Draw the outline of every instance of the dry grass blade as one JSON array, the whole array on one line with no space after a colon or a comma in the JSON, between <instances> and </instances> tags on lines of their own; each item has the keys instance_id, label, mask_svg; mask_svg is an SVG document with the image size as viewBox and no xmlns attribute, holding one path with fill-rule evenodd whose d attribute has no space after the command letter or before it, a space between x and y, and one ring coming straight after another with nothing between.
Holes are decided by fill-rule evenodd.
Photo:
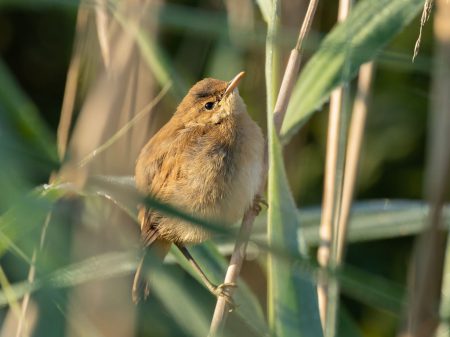
<instances>
[{"instance_id":1,"label":"dry grass blade","mask_svg":"<svg viewBox=\"0 0 450 337\"><path fill-rule=\"evenodd\" d=\"M4 319L0 332L0 336L4 337L9 336L30 337L37 322L37 310L36 305L31 305L28 311L26 322L21 316L21 309L17 301L16 295L2 267L0 265L0 287L3 289L8 301L9 307L8 313ZM20 328L20 336L18 334Z\"/></svg>"},{"instance_id":2,"label":"dry grass blade","mask_svg":"<svg viewBox=\"0 0 450 337\"><path fill-rule=\"evenodd\" d=\"M168 91L171 87L171 83L167 83L164 87L156 97L142 109L127 123L121 128L111 137L104 143L92 151L81 160L78 165L81 167L85 166L88 163L97 155L101 153L107 149L111 146L123 136L135 125L144 117L158 104Z\"/></svg>"},{"instance_id":3,"label":"dry grass blade","mask_svg":"<svg viewBox=\"0 0 450 337\"><path fill-rule=\"evenodd\" d=\"M432 96L429 132L426 184L425 196L430 203L430 210L427 221L427 227L418 240L414 259L411 266L410 295L407 317L407 326L401 334L402 336L421 337L434 336L436 328L439 323L439 306L441 299L441 288L447 236L447 230L443 225L443 207L448 189L450 177L450 154L447 147L450 142L450 98L448 94L450 90L450 7L446 0L437 1L434 29L436 46L435 52L436 58L434 65L432 84Z\"/></svg>"},{"instance_id":4,"label":"dry grass blade","mask_svg":"<svg viewBox=\"0 0 450 337\"><path fill-rule=\"evenodd\" d=\"M57 133L57 146L59 158L62 160L65 156L69 137L69 133L72 120L73 111L76 97L77 87L80 69L81 51L82 38L87 25L88 11L84 6L80 6L78 13L76 27L76 38L74 52L68 70L64 95L62 108Z\"/></svg>"},{"instance_id":5,"label":"dry grass blade","mask_svg":"<svg viewBox=\"0 0 450 337\"><path fill-rule=\"evenodd\" d=\"M34 249L30 267L27 280L30 285L35 281L36 271L36 262L38 251L41 251L44 245L47 231L50 221L51 217L51 213L49 213L46 218L41 231L41 235L39 245L38 247ZM19 317L16 334L16 337L22 337L23 333L26 328L26 322L29 321L27 313L31 295L30 292L27 292L23 299L21 306L20 319Z\"/></svg>"},{"instance_id":6,"label":"dry grass blade","mask_svg":"<svg viewBox=\"0 0 450 337\"><path fill-rule=\"evenodd\" d=\"M433 0L425 0L425 1L421 17L419 32L419 36L418 37L415 44L414 51L412 59L413 63L420 50L420 45L422 37L422 31L424 26L429 19L431 12L433 4Z\"/></svg>"},{"instance_id":7,"label":"dry grass blade","mask_svg":"<svg viewBox=\"0 0 450 337\"><path fill-rule=\"evenodd\" d=\"M309 31L318 1L311 0L301 28L296 47L292 52L282 80L282 84L275 105L274 120L277 133L281 126L292 91L292 88L296 78L301 58L301 48L303 40ZM244 216L235 246L225 278L225 283L231 282L236 283L245 257L245 253L247 245L252 229L254 221L257 215L254 209L249 209ZM229 305L224 298L219 297L217 301L211 324L209 336L214 336L221 332L225 323L226 318L229 311ZM267 179L268 162L268 154L266 145L264 156L264 162L262 182L258 194L263 195Z\"/></svg>"}]
</instances>

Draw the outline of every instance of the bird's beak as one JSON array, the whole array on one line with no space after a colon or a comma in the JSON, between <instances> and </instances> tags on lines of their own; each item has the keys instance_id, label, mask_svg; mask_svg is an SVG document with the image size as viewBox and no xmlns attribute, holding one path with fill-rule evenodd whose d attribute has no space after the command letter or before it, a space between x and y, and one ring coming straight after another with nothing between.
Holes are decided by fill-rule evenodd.
<instances>
[{"instance_id":1,"label":"bird's beak","mask_svg":"<svg viewBox=\"0 0 450 337\"><path fill-rule=\"evenodd\" d=\"M230 94L238 85L242 78L244 77L245 73L245 72L241 71L243 72L238 73L229 83L222 97L223 98Z\"/></svg>"}]
</instances>

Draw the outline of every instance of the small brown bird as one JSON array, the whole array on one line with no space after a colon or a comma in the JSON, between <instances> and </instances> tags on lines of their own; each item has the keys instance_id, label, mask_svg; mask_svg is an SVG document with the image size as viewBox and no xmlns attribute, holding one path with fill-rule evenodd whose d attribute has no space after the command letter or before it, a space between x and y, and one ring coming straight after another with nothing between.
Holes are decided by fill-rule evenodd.
<instances>
[{"instance_id":1,"label":"small brown bird","mask_svg":"<svg viewBox=\"0 0 450 337\"><path fill-rule=\"evenodd\" d=\"M244 103L236 87L244 75L242 71L229 82L208 78L202 80L195 84L181 102L172 118L152 137L142 150L137 161L135 173L136 184L139 191L197 217L227 225L231 225L240 219L248 208L259 198L256 194L259 187L262 173L263 148L264 140L261 130L248 114ZM208 230L179 219L163 215L154 210L142 207L139 212L139 218L141 225L142 240L146 251L152 246L163 259L173 242L199 273L209 290L217 296L227 296L226 287L235 285L231 284L214 285L208 279L186 249L185 245L199 243L209 238L211 234ZM135 302L141 298L140 280L145 252L134 278L132 294ZM145 298L148 294L148 283L145 287Z\"/></svg>"}]
</instances>

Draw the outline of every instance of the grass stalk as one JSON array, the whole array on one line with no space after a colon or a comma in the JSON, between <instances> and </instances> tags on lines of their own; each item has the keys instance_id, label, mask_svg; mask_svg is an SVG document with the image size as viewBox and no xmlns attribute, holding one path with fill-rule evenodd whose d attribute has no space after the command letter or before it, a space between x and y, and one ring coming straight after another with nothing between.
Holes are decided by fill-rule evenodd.
<instances>
[{"instance_id":1,"label":"grass stalk","mask_svg":"<svg viewBox=\"0 0 450 337\"><path fill-rule=\"evenodd\" d=\"M433 0L425 0L425 1L421 17L420 27L419 30L419 34L415 44L414 49L414 50L412 59L413 63L418 54L420 50L420 46L422 37L422 34L423 28L430 17L433 5Z\"/></svg>"},{"instance_id":2,"label":"grass stalk","mask_svg":"<svg viewBox=\"0 0 450 337\"><path fill-rule=\"evenodd\" d=\"M331 256L334 249L336 237L336 231L334 224L337 218L337 213L339 209L342 175L344 162L338 158L344 155L340 149L346 143L342 143L342 135L343 123L342 112L345 100L348 96L348 89L345 84L334 90L331 94L327 139L326 162L325 167L324 188L322 206L322 214L320 228L320 235L321 239L317 255L318 262L323 267L329 267L332 263L330 261L335 259ZM329 283L324 275L319 281L318 286L319 309L323 328L326 335L333 336L336 324L337 311L338 289L337 285L331 287L333 293L329 292ZM351 4L351 0L340 0L338 11L338 23L344 21L350 12ZM329 303L331 295L333 298L333 306L331 309Z\"/></svg>"},{"instance_id":3,"label":"grass stalk","mask_svg":"<svg viewBox=\"0 0 450 337\"><path fill-rule=\"evenodd\" d=\"M316 9L318 4L318 0L310 0L307 11L303 22L301 26L297 41L295 48L291 50L290 56L288 61L282 81L279 93L279 96L276 103L274 111L274 123L277 133L279 134L287 108L295 83L299 70L301 62L301 52L305 38L311 27Z\"/></svg>"},{"instance_id":4,"label":"grass stalk","mask_svg":"<svg viewBox=\"0 0 450 337\"><path fill-rule=\"evenodd\" d=\"M172 86L170 82L165 85L157 96L149 103L143 108L128 122L104 143L88 154L78 163L78 167L83 167L98 155L103 152L111 146L122 137L127 134L130 129L135 125L151 111L162 99Z\"/></svg>"},{"instance_id":5,"label":"grass stalk","mask_svg":"<svg viewBox=\"0 0 450 337\"><path fill-rule=\"evenodd\" d=\"M81 53L81 46L83 42L84 32L86 28L88 16L88 10L82 5L80 5L77 16L74 52L69 66L66 80L65 89L59 123L57 131L57 147L60 160L64 159L66 152L69 136L77 90L80 71Z\"/></svg>"},{"instance_id":6,"label":"grass stalk","mask_svg":"<svg viewBox=\"0 0 450 337\"><path fill-rule=\"evenodd\" d=\"M292 51L282 81L279 93L274 104L275 97L269 92L273 86L267 86L268 94L268 111L274 110L274 121L277 132L280 130L297 75L301 59L302 45L305 38L310 30L318 0L311 0L300 31L296 46ZM257 213L251 208L245 213L225 277L224 283L236 283L240 273L245 256L246 249ZM229 305L224 298L219 297L216 304L210 328L209 336L215 336L222 333L229 310ZM259 194L263 196L267 180L268 160L267 144L265 147L263 173L259 190ZM272 71L272 66L267 60L266 54L266 77L270 78L267 74L268 71ZM278 0L276 0L274 6L278 6ZM268 32L268 35L273 33Z\"/></svg>"},{"instance_id":7,"label":"grass stalk","mask_svg":"<svg viewBox=\"0 0 450 337\"><path fill-rule=\"evenodd\" d=\"M348 224L352 203L355 184L357 176L358 166L368 107L368 99L373 71L373 63L371 62L361 66L359 73L357 92L354 103L349 131L344 165L345 169L343 174L342 191L339 208L339 212L336 217L337 226L334 226L335 230L333 240L333 261L332 268L337 268L342 264L348 229ZM326 315L331 318L326 324L330 336L334 336L336 328L339 306L339 297L340 289L339 284L336 280L332 280L329 285L329 301L333 303L327 308Z\"/></svg>"},{"instance_id":8,"label":"grass stalk","mask_svg":"<svg viewBox=\"0 0 450 337\"><path fill-rule=\"evenodd\" d=\"M337 233L336 261L339 266L342 261L344 253L344 246L346 239L348 222L353 198L353 194L356 180L361 147L362 143L368 107L368 101L374 66L372 62L362 65L359 74L357 91L353 107L352 116L350 124L345 163L345 169L343 187L342 193L341 210L339 215L338 224L339 231Z\"/></svg>"},{"instance_id":9,"label":"grass stalk","mask_svg":"<svg viewBox=\"0 0 450 337\"><path fill-rule=\"evenodd\" d=\"M450 98L448 94L450 89L450 7L447 0L437 0L436 5L436 12L434 22L435 50L435 59L432 82L432 97L430 119L429 123L428 154L426 172L425 198L430 202L430 209L425 230L418 239L415 252L411 266L410 295L407 316L407 325L400 334L401 336L422 337L433 336L439 323L439 307L441 300L441 293L443 273L446 252L448 231L443 224L443 208L450 180L450 154L447 147L450 142Z\"/></svg>"},{"instance_id":10,"label":"grass stalk","mask_svg":"<svg viewBox=\"0 0 450 337\"><path fill-rule=\"evenodd\" d=\"M31 262L30 268L28 274L27 281L29 284L31 289L33 283L34 283L36 275L36 263L38 252L42 250L44 245L47 231L51 218L51 213L48 213L43 225L40 238L39 245L34 249ZM29 290L24 296L21 305L21 310L16 332L16 337L22 337L24 333L24 329L26 328L27 317L27 313L29 305L31 293Z\"/></svg>"}]
</instances>

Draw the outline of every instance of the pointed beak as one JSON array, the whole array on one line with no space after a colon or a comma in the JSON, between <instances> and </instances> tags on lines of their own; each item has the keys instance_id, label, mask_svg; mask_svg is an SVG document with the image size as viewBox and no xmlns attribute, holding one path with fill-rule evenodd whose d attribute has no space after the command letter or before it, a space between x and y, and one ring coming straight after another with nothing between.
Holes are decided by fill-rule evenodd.
<instances>
[{"instance_id":1,"label":"pointed beak","mask_svg":"<svg viewBox=\"0 0 450 337\"><path fill-rule=\"evenodd\" d=\"M245 73L243 71L239 73L229 82L227 87L222 97L223 98L230 94L238 85L242 78L244 77Z\"/></svg>"}]
</instances>

